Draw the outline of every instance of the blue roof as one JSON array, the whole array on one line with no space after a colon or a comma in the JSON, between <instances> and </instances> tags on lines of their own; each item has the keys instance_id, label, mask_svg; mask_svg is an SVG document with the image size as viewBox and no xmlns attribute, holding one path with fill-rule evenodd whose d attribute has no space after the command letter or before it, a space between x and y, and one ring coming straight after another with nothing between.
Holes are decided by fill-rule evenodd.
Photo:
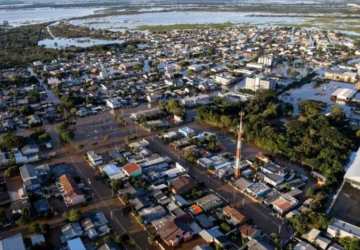
<instances>
[{"instance_id":1,"label":"blue roof","mask_svg":"<svg viewBox=\"0 0 360 250\"><path fill-rule=\"evenodd\" d=\"M74 238L76 239L69 240L67 243L69 250L86 250L86 249L81 239L79 238Z\"/></svg>"},{"instance_id":2,"label":"blue roof","mask_svg":"<svg viewBox=\"0 0 360 250\"><path fill-rule=\"evenodd\" d=\"M111 176L119 174L121 171L119 167L114 164L107 164L107 165L103 167L103 171L107 174L105 175Z\"/></svg>"}]
</instances>

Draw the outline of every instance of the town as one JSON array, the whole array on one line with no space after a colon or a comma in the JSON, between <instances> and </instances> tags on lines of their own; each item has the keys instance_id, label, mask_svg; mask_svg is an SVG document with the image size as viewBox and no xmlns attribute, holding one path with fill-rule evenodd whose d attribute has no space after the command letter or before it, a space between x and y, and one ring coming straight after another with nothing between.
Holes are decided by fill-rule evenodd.
<instances>
[{"instance_id":1,"label":"town","mask_svg":"<svg viewBox=\"0 0 360 250\"><path fill-rule=\"evenodd\" d=\"M102 32L101 38L108 37L112 43L80 48L57 40L60 24L73 32L78 28L68 23L51 23L45 29L53 42L50 49L45 42L39 47L57 54L51 60L37 60L22 65L4 66L0 69L0 133L0 249L65 249L69 250L112 249L286 249L307 250L318 249L341 250L360 249L360 197L359 193L360 157L360 44L350 36L330 31L281 26L248 26L226 25L217 27L140 31ZM85 40L76 43L92 43Z\"/></svg>"}]
</instances>

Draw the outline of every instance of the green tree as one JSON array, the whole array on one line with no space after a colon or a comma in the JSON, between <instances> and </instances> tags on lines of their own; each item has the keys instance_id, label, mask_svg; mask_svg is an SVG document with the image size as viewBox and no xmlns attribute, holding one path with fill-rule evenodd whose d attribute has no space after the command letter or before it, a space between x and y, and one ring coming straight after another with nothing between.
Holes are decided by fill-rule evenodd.
<instances>
[{"instance_id":1,"label":"green tree","mask_svg":"<svg viewBox=\"0 0 360 250\"><path fill-rule=\"evenodd\" d=\"M65 213L65 218L70 222L76 222L80 220L81 216L81 214L79 210L77 209L70 209L69 211Z\"/></svg>"},{"instance_id":2,"label":"green tree","mask_svg":"<svg viewBox=\"0 0 360 250\"><path fill-rule=\"evenodd\" d=\"M14 133L9 133L11 132L4 134L1 138L1 148L8 150L12 149L13 148L18 148L23 146L25 142L23 137L15 135Z\"/></svg>"},{"instance_id":3,"label":"green tree","mask_svg":"<svg viewBox=\"0 0 360 250\"><path fill-rule=\"evenodd\" d=\"M346 250L360 250L360 240L355 238L346 237L341 239L340 238L340 243L345 249Z\"/></svg>"},{"instance_id":4,"label":"green tree","mask_svg":"<svg viewBox=\"0 0 360 250\"><path fill-rule=\"evenodd\" d=\"M41 228L40 224L36 222L32 222L28 227L29 232L32 233L41 233Z\"/></svg>"}]
</instances>

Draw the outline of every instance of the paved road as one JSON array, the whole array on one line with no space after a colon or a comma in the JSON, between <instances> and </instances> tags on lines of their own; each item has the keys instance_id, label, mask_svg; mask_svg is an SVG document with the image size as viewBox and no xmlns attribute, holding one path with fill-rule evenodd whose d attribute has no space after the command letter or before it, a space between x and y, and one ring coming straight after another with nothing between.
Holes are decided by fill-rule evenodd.
<instances>
[{"instance_id":1,"label":"paved road","mask_svg":"<svg viewBox=\"0 0 360 250\"><path fill-rule=\"evenodd\" d=\"M193 166L185 161L177 154L169 149L169 147L163 144L158 138L152 137L150 140L150 149L163 155L166 155L178 162L183 166L188 169L190 175L196 180L205 184L209 188L213 190L226 200L233 206L239 209L249 218L265 232L269 234L274 233L279 233L284 242L288 240L292 235L292 231L290 227L282 222L283 221L273 216L271 209L261 204L255 202L246 196L234 189L233 187L210 175L205 171L200 168Z\"/></svg>"}]
</instances>

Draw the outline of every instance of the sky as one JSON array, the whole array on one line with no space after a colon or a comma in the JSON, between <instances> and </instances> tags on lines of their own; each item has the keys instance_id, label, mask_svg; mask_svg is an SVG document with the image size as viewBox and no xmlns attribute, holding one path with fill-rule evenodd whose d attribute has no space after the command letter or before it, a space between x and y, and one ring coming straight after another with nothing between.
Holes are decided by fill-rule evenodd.
<instances>
[{"instance_id":1,"label":"sky","mask_svg":"<svg viewBox=\"0 0 360 250\"><path fill-rule=\"evenodd\" d=\"M61 4L68 3L79 3L94 2L98 3L105 2L113 2L117 3L124 2L130 2L132 3L141 2L139 3L154 2L150 0L106 0L102 1L96 0L0 0L0 4L10 4L8 5L15 4L24 3L28 4L37 3L57 3ZM251 3L262 3L283 2L290 3L294 1L290 0L222 0L224 1L215 0L217 2L221 2L240 3L244 2ZM350 2L348 3L355 2L359 2L360 0L301 0L296 2L313 3L324 3L335 2L339 3ZM178 3L182 3L191 2L191 0L157 0L155 1ZM194 0L197 2L205 2L203 3L214 1L214 0Z\"/></svg>"}]
</instances>

